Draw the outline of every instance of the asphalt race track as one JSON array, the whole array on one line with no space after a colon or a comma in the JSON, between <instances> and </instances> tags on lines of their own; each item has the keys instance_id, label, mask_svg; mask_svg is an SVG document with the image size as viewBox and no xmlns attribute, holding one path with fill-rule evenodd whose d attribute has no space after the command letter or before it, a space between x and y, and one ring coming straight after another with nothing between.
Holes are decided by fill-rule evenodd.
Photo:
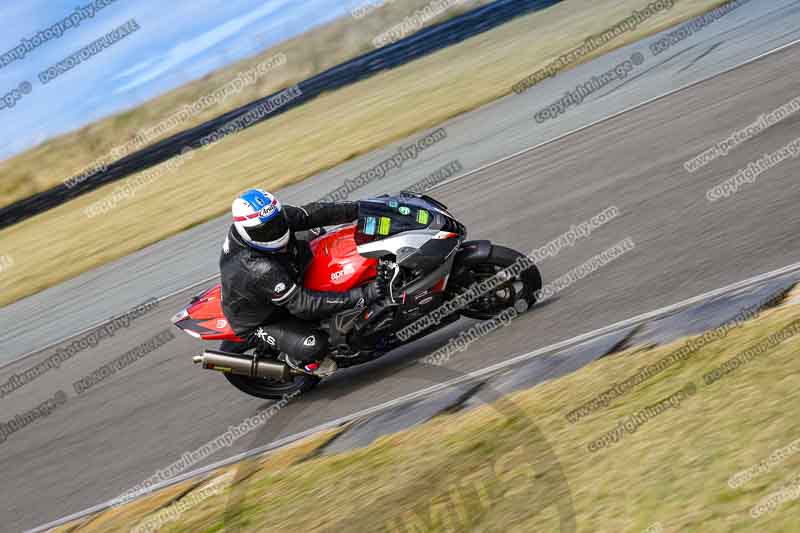
<instances>
[{"instance_id":1,"label":"asphalt race track","mask_svg":"<svg viewBox=\"0 0 800 533\"><path fill-rule=\"evenodd\" d=\"M448 136L397 170L351 193L351 200L403 189L457 158L466 173L552 140L640 104L728 70L800 39L800 0L774 0L759 2L751 1L655 55L650 49L674 28L616 50L545 81L518 95L513 94L441 124ZM217 255L230 216L224 215L0 309L0 364L62 340L142 302L147 297L166 295L218 274ZM396 153L398 146L405 146L423 136L423 132L350 160L280 191L283 201L296 204L314 201ZM646 59L623 79L615 80L556 118L540 123L532 118L536 113L579 85L606 72L638 52ZM210 198L223 212L230 203L230 198ZM520 78L531 73L521 71Z\"/></svg>"},{"instance_id":2,"label":"asphalt race track","mask_svg":"<svg viewBox=\"0 0 800 533\"><path fill-rule=\"evenodd\" d=\"M470 228L472 238L484 238L528 252L610 206L619 207L620 216L541 265L546 283L623 239L631 236L637 248L507 327L475 343L447 364L454 372L465 373L683 299L798 261L799 186L800 160L786 160L729 198L709 204L705 192L764 154L777 150L798 137L800 115L787 119L692 175L682 165L716 141L798 96L800 84L800 49L794 45L750 64L441 187L434 193ZM78 397L71 383L171 326L168 319L197 289L166 298L155 310L75 358L58 371L52 371L3 399L6 419L63 390L70 399L45 418L8 437L0 454L0 470L3 474L2 532L29 528L108 500L270 404L241 394L217 374L194 368L190 359L203 344L183 334ZM296 403L288 406L268 423L277 430L240 440L215 461L433 384L429 367L413 363L447 340L447 332L393 353L376 363L342 372ZM2 381L53 352L52 348L3 369Z\"/></svg>"},{"instance_id":3,"label":"asphalt race track","mask_svg":"<svg viewBox=\"0 0 800 533\"><path fill-rule=\"evenodd\" d=\"M711 139L720 138L795 97L800 77L800 55L792 47L742 68L443 187L436 194L470 227L472 238L487 238L527 252L613 204L622 211L619 217L541 266L547 282L629 235L637 248L559 295L558 299L520 319L511 327L479 341L448 364L458 372L470 371L670 303L797 261L800 185L795 178L800 168L798 161L788 160L730 198L709 204L705 192L765 152L774 151L794 138L800 118L790 118L695 174L687 174L682 165ZM269 404L237 393L221 376L194 368L190 359L202 344L184 334L77 398L72 382L169 326L169 317L191 297L187 292L170 298L125 330L75 358L70 368L48 373L4 399L7 415L30 407L43 392L63 389L71 399L48 417L7 438L0 461L4 485L3 531L14 531L49 521L115 496L135 484ZM442 334L367 366L344 371L270 421L288 435L431 384L425 366L410 364L447 338ZM266 443L244 438L226 453L232 454ZM327 401L333 388L349 392L334 405ZM27 368L37 359L29 358L13 370Z\"/></svg>"}]
</instances>

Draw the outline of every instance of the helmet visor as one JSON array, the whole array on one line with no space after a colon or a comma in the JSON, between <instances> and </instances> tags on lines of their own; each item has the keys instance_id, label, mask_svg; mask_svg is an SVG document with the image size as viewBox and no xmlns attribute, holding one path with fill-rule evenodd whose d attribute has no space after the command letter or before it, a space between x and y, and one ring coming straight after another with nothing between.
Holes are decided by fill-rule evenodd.
<instances>
[{"instance_id":1,"label":"helmet visor","mask_svg":"<svg viewBox=\"0 0 800 533\"><path fill-rule=\"evenodd\" d=\"M261 225L253 227L246 227L244 229L253 241L263 243L270 243L281 239L289 230L287 221L282 211L277 217Z\"/></svg>"}]
</instances>

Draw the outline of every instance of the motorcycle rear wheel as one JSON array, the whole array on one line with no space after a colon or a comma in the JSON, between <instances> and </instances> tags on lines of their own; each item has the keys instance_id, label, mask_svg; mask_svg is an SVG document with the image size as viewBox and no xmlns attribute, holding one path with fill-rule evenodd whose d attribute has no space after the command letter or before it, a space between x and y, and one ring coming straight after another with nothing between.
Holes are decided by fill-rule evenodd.
<instances>
[{"instance_id":1,"label":"motorcycle rear wheel","mask_svg":"<svg viewBox=\"0 0 800 533\"><path fill-rule=\"evenodd\" d=\"M311 390L321 381L319 377L308 375L298 375L290 382L285 382L236 374L227 373L223 374L230 384L246 394L263 399L276 400L282 399L286 396L293 397L298 394L302 394ZM252 353L253 349L248 347L245 343L237 343L226 341L220 346L220 350L241 354Z\"/></svg>"}]
</instances>

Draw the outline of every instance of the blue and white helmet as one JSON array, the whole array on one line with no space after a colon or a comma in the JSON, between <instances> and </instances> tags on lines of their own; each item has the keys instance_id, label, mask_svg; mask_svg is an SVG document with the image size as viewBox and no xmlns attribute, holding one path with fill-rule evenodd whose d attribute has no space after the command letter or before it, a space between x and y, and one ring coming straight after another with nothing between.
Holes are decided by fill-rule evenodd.
<instances>
[{"instance_id":1,"label":"blue and white helmet","mask_svg":"<svg viewBox=\"0 0 800 533\"><path fill-rule=\"evenodd\" d=\"M280 203L271 193L258 189L250 189L245 192L235 199L232 205L232 213L236 230L245 243L258 250L270 252L281 250L288 244L290 237L290 231Z\"/></svg>"}]
</instances>

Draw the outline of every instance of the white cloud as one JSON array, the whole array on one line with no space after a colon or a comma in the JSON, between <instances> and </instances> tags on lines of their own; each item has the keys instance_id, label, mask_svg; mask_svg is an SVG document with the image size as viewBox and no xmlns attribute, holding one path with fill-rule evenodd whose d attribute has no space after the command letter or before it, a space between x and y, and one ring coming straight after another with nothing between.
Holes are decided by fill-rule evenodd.
<instances>
[{"instance_id":1,"label":"white cloud","mask_svg":"<svg viewBox=\"0 0 800 533\"><path fill-rule=\"evenodd\" d=\"M266 3L260 8L228 21L223 24L193 38L177 44L163 55L158 64L141 75L123 86L116 89L114 93L124 92L155 79L168 71L190 59L210 49L233 36L240 34L242 29L256 21L274 13L289 2L283 1Z\"/></svg>"}]
</instances>

